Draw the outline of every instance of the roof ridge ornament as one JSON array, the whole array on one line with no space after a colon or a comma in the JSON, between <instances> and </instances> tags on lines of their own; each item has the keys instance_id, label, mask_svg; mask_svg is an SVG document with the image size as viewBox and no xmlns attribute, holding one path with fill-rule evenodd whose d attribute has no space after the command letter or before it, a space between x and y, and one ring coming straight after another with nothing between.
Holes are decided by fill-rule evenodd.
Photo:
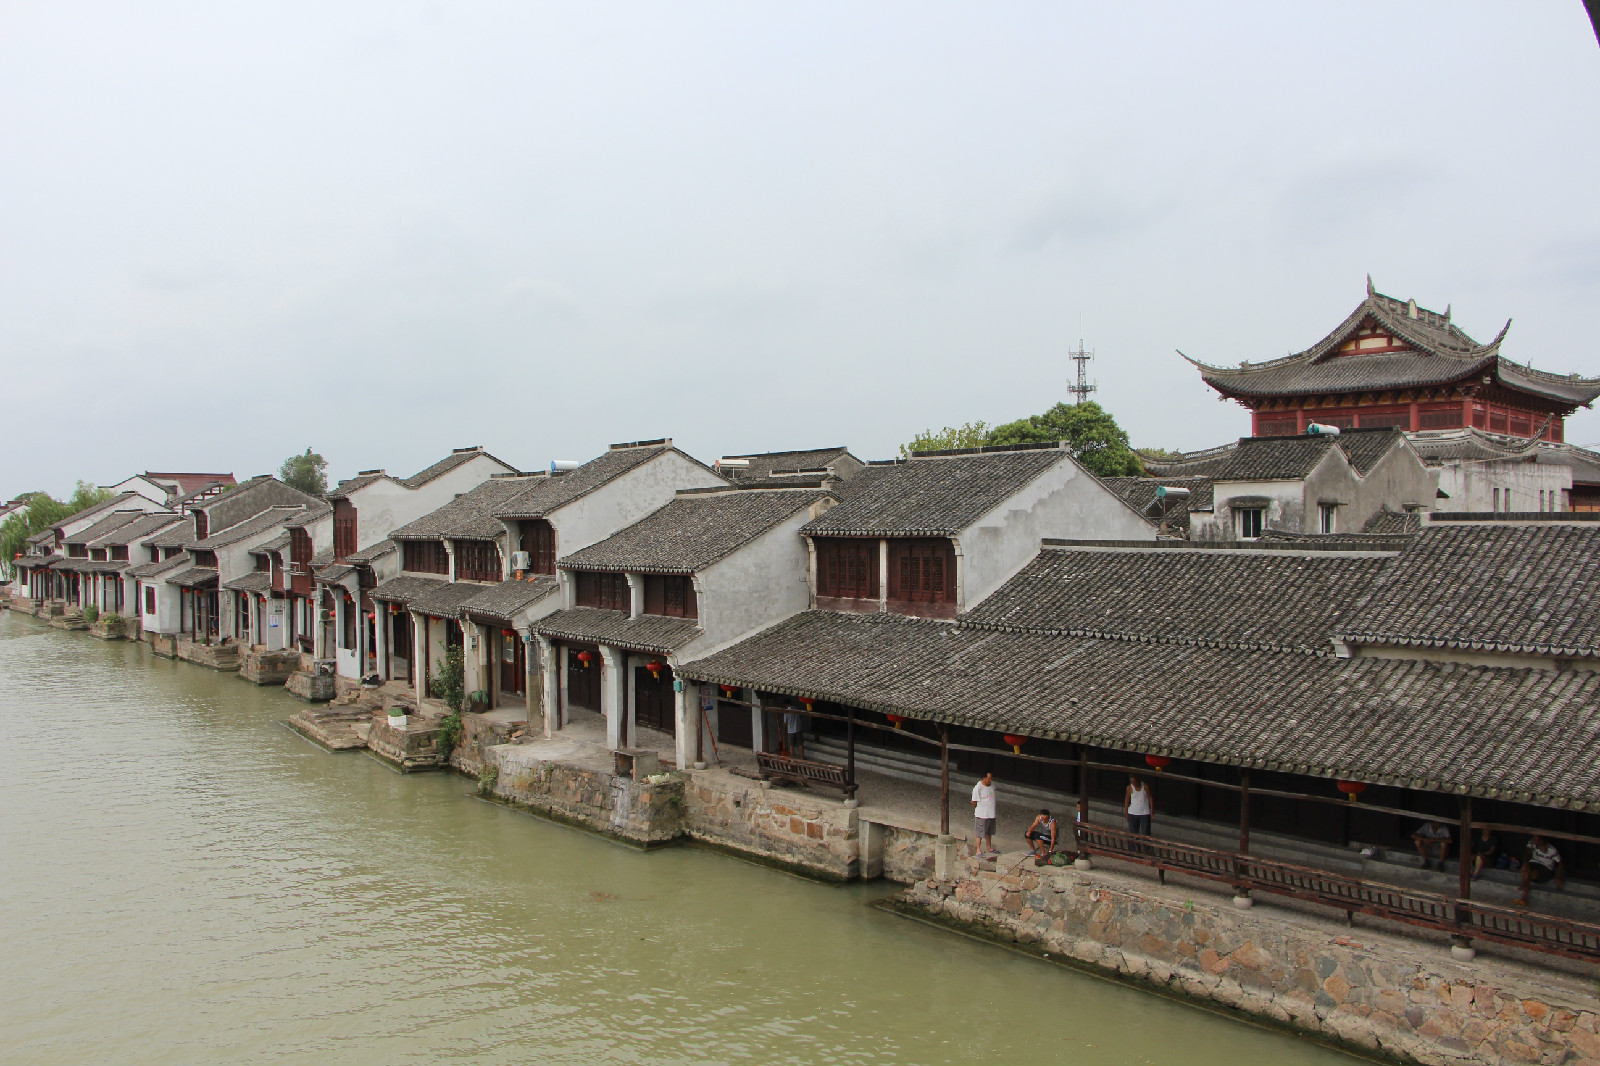
<instances>
[{"instance_id":1,"label":"roof ridge ornament","mask_svg":"<svg viewBox=\"0 0 1600 1066\"><path fill-rule=\"evenodd\" d=\"M1366 293L1368 298L1375 296L1375 289L1371 273L1369 271L1366 276Z\"/></svg>"}]
</instances>

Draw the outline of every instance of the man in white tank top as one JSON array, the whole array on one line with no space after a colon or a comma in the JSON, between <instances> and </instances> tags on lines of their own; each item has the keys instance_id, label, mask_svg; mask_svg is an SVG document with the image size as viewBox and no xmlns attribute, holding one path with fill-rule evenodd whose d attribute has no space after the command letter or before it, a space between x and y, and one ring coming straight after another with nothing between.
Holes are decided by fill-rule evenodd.
<instances>
[{"instance_id":1,"label":"man in white tank top","mask_svg":"<svg viewBox=\"0 0 1600 1066\"><path fill-rule=\"evenodd\" d=\"M1130 782L1125 791L1125 812L1129 832L1138 835L1149 836L1151 829L1151 819L1153 812L1153 797L1149 786L1137 775L1130 775Z\"/></svg>"}]
</instances>

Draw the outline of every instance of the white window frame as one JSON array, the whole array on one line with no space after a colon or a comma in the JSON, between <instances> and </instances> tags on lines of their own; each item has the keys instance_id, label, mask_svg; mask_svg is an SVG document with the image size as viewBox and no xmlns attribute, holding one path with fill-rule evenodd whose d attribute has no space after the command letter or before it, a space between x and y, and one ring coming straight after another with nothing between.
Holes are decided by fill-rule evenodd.
<instances>
[{"instance_id":1,"label":"white window frame","mask_svg":"<svg viewBox=\"0 0 1600 1066\"><path fill-rule=\"evenodd\" d=\"M1323 534L1331 534L1336 533L1338 505L1333 503L1320 503L1319 508L1319 532Z\"/></svg>"},{"instance_id":2,"label":"white window frame","mask_svg":"<svg viewBox=\"0 0 1600 1066\"><path fill-rule=\"evenodd\" d=\"M1258 539L1265 528L1266 511L1265 507L1247 507L1236 510L1237 533L1240 540L1251 540ZM1252 522L1255 527L1254 533L1246 533Z\"/></svg>"}]
</instances>

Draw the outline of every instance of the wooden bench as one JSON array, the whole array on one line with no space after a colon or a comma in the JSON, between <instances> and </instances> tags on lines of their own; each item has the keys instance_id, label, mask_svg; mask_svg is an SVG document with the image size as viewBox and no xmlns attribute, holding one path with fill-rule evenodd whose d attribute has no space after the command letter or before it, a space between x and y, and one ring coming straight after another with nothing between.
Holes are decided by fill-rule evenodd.
<instances>
[{"instance_id":1,"label":"wooden bench","mask_svg":"<svg viewBox=\"0 0 1600 1066\"><path fill-rule=\"evenodd\" d=\"M847 799L853 798L857 788L856 784L846 778L845 767L835 764L787 757L773 753L757 752L758 767L762 780L787 781L803 785L814 784L838 788Z\"/></svg>"}]
</instances>

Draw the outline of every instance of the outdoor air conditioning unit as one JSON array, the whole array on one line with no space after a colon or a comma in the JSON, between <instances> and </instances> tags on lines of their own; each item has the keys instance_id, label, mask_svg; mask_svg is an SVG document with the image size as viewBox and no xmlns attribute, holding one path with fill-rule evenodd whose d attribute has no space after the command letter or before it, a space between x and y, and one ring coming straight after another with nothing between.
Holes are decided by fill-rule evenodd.
<instances>
[{"instance_id":1,"label":"outdoor air conditioning unit","mask_svg":"<svg viewBox=\"0 0 1600 1066\"><path fill-rule=\"evenodd\" d=\"M519 571L525 571L531 569L531 557L529 552L521 551L516 551L511 554L511 569Z\"/></svg>"}]
</instances>

